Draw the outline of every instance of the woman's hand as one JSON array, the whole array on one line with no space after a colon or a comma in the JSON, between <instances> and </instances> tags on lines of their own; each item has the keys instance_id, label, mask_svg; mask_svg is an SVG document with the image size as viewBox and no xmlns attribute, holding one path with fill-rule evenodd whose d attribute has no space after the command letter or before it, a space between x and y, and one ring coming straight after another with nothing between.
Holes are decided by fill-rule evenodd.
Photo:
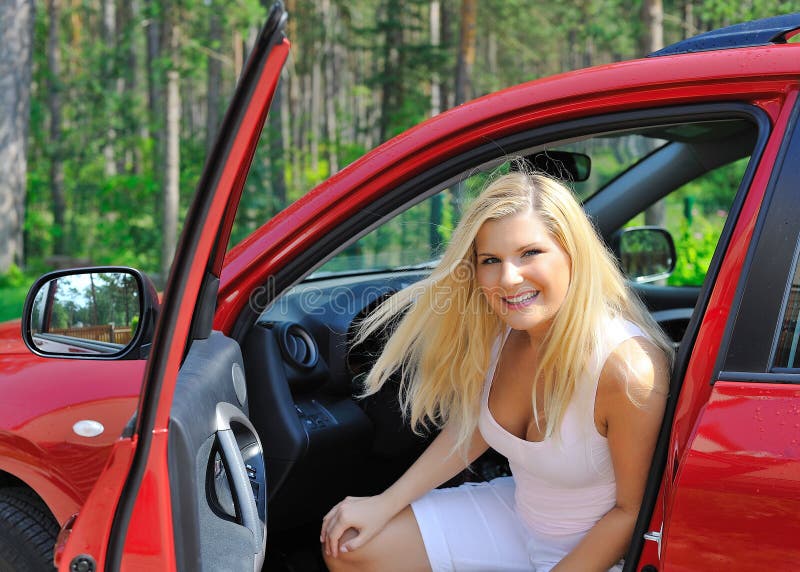
<instances>
[{"instance_id":1,"label":"woman's hand","mask_svg":"<svg viewBox=\"0 0 800 572\"><path fill-rule=\"evenodd\" d=\"M320 541L324 544L325 553L337 557L339 552L348 552L358 548L366 543L385 527L392 517L394 513L381 495L370 497L347 497L331 509L323 519L320 537Z\"/></svg>"}]
</instances>

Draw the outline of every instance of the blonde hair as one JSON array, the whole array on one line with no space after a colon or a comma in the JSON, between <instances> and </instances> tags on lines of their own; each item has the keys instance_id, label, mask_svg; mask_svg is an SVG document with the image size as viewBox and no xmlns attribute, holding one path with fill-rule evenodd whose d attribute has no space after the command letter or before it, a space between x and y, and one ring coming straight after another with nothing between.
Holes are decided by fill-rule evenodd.
<instances>
[{"instance_id":1,"label":"blonde hair","mask_svg":"<svg viewBox=\"0 0 800 572\"><path fill-rule=\"evenodd\" d=\"M673 355L670 343L636 296L630 292L615 261L569 189L545 175L517 171L494 178L465 211L440 262L429 277L393 295L361 323L356 343L400 318L395 329L365 381L364 397L376 393L396 371L400 374L400 404L415 430L432 425L439 427L452 422L458 427L456 448L463 448L477 426L481 394L492 350L504 326L475 281L476 256L475 238L483 223L532 210L570 258L572 271L567 294L543 342L535 378L543 387L543 407L546 419L545 435L552 435L558 428L575 389L575 385L599 341L603 320L617 315L638 325L669 358ZM538 411L535 388L532 395L533 412Z\"/></svg>"}]
</instances>

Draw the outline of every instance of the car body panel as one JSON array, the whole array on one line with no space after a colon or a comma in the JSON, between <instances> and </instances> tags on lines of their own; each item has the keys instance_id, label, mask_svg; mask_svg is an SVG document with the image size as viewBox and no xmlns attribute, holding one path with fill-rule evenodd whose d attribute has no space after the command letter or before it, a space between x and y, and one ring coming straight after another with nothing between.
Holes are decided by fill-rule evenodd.
<instances>
[{"instance_id":1,"label":"car body panel","mask_svg":"<svg viewBox=\"0 0 800 572\"><path fill-rule=\"evenodd\" d=\"M800 386L789 384L731 382L720 380L714 384L712 393L700 417L691 447L682 462L674 484L676 490L664 548L665 571L721 570L756 571L785 568L787 564L800 562L800 497L797 493L800 480Z\"/></svg>"},{"instance_id":2,"label":"car body panel","mask_svg":"<svg viewBox=\"0 0 800 572\"><path fill-rule=\"evenodd\" d=\"M68 528L62 530L54 560L59 570L72 572L71 561L81 555L91 555L95 565L105 561L114 515L126 477L130 469L137 442L137 436L117 439L108 457L107 462L96 485L78 513L81 521L80 526L76 527L77 519L68 521ZM169 538L161 537L161 542L169 542Z\"/></svg>"},{"instance_id":3,"label":"car body panel","mask_svg":"<svg viewBox=\"0 0 800 572\"><path fill-rule=\"evenodd\" d=\"M0 470L19 478L39 494L61 524L81 508L106 463L112 447L137 408L145 364L144 360L97 361L45 358L32 354L21 341L19 321L0 324L0 412ZM97 437L83 437L73 432L73 425L80 420L99 421L105 429Z\"/></svg>"}]
</instances>

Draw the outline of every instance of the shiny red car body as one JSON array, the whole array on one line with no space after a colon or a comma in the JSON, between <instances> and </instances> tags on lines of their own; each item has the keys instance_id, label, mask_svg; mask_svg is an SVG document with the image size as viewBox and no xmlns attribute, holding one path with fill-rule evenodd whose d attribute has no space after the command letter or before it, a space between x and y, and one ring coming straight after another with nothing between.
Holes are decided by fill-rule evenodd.
<instances>
[{"instance_id":1,"label":"shiny red car body","mask_svg":"<svg viewBox=\"0 0 800 572\"><path fill-rule=\"evenodd\" d=\"M400 185L481 145L533 129L614 113L708 103L740 102L761 110L769 120L769 132L742 203L704 287L705 303L692 317L693 338L676 375L681 378L651 486L650 517L637 561L627 565L636 570L740 570L789 569L800 563L800 370L777 368L758 356L740 357L753 342L746 336L776 335L776 318L753 303L769 280L780 311L791 278L800 209L800 195L777 202L788 187L800 188L800 122L800 44L775 44L668 55L576 71L510 88L448 111L382 145L297 201L228 253L215 228L228 233L248 167L289 42L283 39L273 42L253 78L249 102L226 149L209 169L218 169L201 184L167 290L150 360L111 361L49 358L33 355L20 340L18 323L0 326L0 485L26 485L42 499L64 530L59 555L63 571L87 556L99 568L175 570L178 556L168 454L170 412L178 374L190 343L190 330L206 272L220 277L213 328L235 338L252 293L275 276L295 277L295 265L313 266L308 253L362 209L388 195ZM97 439L77 437L71 429L77 420L102 418L106 431ZM764 274L761 261L777 243L783 250L775 274ZM787 226L785 242L765 243L768 228Z\"/></svg>"}]
</instances>

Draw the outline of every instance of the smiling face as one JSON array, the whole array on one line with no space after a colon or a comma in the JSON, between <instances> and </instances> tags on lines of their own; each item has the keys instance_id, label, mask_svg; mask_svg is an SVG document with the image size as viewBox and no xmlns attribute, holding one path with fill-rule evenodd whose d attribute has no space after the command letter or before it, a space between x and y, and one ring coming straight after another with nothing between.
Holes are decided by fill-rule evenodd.
<instances>
[{"instance_id":1,"label":"smiling face","mask_svg":"<svg viewBox=\"0 0 800 572\"><path fill-rule=\"evenodd\" d=\"M571 279L571 263L569 257L536 214L531 210L485 222L481 227L476 237L477 283L495 313L512 329L528 331L533 338L542 338L565 300Z\"/></svg>"}]
</instances>

